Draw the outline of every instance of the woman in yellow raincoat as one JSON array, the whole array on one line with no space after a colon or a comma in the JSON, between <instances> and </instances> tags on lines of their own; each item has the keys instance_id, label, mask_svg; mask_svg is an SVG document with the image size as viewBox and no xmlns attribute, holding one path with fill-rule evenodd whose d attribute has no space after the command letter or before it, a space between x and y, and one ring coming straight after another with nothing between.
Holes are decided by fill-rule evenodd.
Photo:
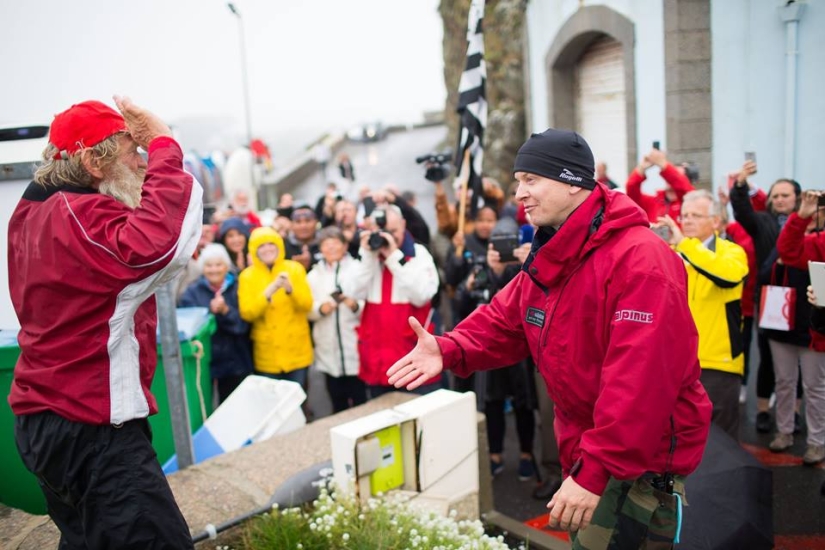
<instances>
[{"instance_id":1,"label":"woman in yellow raincoat","mask_svg":"<svg viewBox=\"0 0 825 550\"><path fill-rule=\"evenodd\" d=\"M298 382L306 389L308 368L313 363L313 351L307 314L313 302L304 267L295 261L285 259L283 238L271 227L261 227L252 231L249 242L249 251L253 264L241 272L239 279L239 308L241 317L251 324L251 337L253 344L253 358L256 374Z\"/></svg>"}]
</instances>

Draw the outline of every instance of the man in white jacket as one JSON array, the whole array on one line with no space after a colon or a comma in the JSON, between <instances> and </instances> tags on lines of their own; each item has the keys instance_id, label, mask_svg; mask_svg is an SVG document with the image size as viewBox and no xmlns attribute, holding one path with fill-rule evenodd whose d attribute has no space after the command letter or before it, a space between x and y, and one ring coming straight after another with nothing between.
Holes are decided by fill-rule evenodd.
<instances>
[{"instance_id":1,"label":"man in white jacket","mask_svg":"<svg viewBox=\"0 0 825 550\"><path fill-rule=\"evenodd\" d=\"M396 389L389 384L386 372L387 368L415 347L417 337L406 320L413 315L426 329L432 331L431 314L431 300L438 291L438 274L433 258L423 245L416 244L406 229L406 223L400 210L395 205L386 205L375 209L365 221L369 229L361 232L360 259L354 282L353 297L365 300L359 334L359 352L361 360L359 377L366 383L370 399ZM422 394L441 388L439 375L415 390Z\"/></svg>"}]
</instances>

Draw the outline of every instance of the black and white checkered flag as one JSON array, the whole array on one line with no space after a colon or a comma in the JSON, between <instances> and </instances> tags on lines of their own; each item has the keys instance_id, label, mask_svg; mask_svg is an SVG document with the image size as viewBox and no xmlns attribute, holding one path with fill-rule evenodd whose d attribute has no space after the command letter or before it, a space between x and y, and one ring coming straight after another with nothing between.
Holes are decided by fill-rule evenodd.
<instances>
[{"instance_id":1,"label":"black and white checkered flag","mask_svg":"<svg viewBox=\"0 0 825 550\"><path fill-rule=\"evenodd\" d=\"M473 190L473 199L470 203L471 215L476 215L482 196L482 182L483 140L487 119L487 105L485 89L486 83L486 67L484 59L484 49L482 23L484 14L485 0L472 0L469 13L467 38L468 44L465 68L459 84L459 98L457 110L460 116L461 124L455 162L460 172L468 169L463 165L467 150L469 150L468 188Z\"/></svg>"}]
</instances>

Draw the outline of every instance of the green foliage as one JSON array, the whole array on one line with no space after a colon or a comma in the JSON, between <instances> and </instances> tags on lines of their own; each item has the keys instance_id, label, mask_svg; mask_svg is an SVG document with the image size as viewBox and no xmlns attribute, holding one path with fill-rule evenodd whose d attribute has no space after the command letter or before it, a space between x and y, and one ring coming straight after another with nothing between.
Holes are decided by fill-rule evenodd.
<instances>
[{"instance_id":1,"label":"green foliage","mask_svg":"<svg viewBox=\"0 0 825 550\"><path fill-rule=\"evenodd\" d=\"M503 542L503 537L491 538L485 534L483 525L478 521L456 521L454 511L446 518L430 512L424 512L411 505L407 497L399 494L370 499L364 506L353 496L338 497L324 490L311 506L273 511L250 522L244 534L243 549L249 550L291 549L312 550L346 550L453 549L504 550L510 548Z\"/></svg>"}]
</instances>

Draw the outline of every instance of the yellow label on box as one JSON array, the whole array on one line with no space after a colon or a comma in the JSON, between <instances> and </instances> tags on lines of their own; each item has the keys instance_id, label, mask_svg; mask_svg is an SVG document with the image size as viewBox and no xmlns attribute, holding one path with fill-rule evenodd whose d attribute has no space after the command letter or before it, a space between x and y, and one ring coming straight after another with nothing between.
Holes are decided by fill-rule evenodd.
<instances>
[{"instance_id":1,"label":"yellow label on box","mask_svg":"<svg viewBox=\"0 0 825 550\"><path fill-rule=\"evenodd\" d=\"M378 431L373 434L379 441L381 453L380 467L370 475L371 494L375 496L380 492L385 492L400 487L404 484L404 473L401 443L401 433L400 426L396 425Z\"/></svg>"}]
</instances>

